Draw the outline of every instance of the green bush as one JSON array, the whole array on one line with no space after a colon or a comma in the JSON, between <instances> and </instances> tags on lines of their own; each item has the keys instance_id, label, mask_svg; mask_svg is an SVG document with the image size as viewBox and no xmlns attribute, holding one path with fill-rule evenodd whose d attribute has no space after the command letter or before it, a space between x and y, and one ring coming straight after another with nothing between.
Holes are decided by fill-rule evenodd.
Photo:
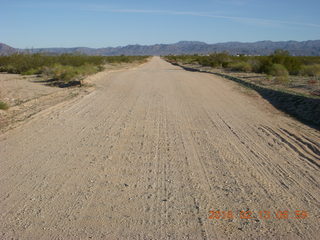
<instances>
[{"instance_id":1,"label":"green bush","mask_svg":"<svg viewBox=\"0 0 320 240\"><path fill-rule=\"evenodd\" d=\"M252 67L249 63L245 62L233 62L235 63L231 63L228 65L231 70L236 71L246 72L250 72L252 71Z\"/></svg>"},{"instance_id":2,"label":"green bush","mask_svg":"<svg viewBox=\"0 0 320 240\"><path fill-rule=\"evenodd\" d=\"M260 62L259 69L257 69L257 72L260 73L267 73L267 75L269 71L273 64L272 59L270 57L266 56L263 56L256 59L260 60L258 61Z\"/></svg>"},{"instance_id":3,"label":"green bush","mask_svg":"<svg viewBox=\"0 0 320 240\"><path fill-rule=\"evenodd\" d=\"M3 110L7 110L9 107L7 103L0 101L0 109Z\"/></svg>"},{"instance_id":4,"label":"green bush","mask_svg":"<svg viewBox=\"0 0 320 240\"><path fill-rule=\"evenodd\" d=\"M47 77L60 81L68 82L73 81L80 81L81 85L81 79L88 75L95 73L104 69L103 65L107 63L120 63L124 62L127 63L137 61L141 62L146 60L148 56L113 56L109 57L99 56L92 56L72 54L64 54L56 56L51 56L40 54L14 54L9 56L0 56L0 72L4 72L22 74L26 75L41 74Z\"/></svg>"},{"instance_id":5,"label":"green bush","mask_svg":"<svg viewBox=\"0 0 320 240\"><path fill-rule=\"evenodd\" d=\"M304 76L320 77L320 64L313 64L311 65L304 65L301 67L300 74Z\"/></svg>"},{"instance_id":6,"label":"green bush","mask_svg":"<svg viewBox=\"0 0 320 240\"><path fill-rule=\"evenodd\" d=\"M274 64L269 68L268 72L270 75L275 76L275 80L280 83L285 83L289 82L289 73L287 69L283 65L279 64Z\"/></svg>"},{"instance_id":7,"label":"green bush","mask_svg":"<svg viewBox=\"0 0 320 240\"><path fill-rule=\"evenodd\" d=\"M248 63L249 64L250 64L252 72L254 72L259 73L261 68L261 61L255 57L250 57L250 59L249 57L247 61Z\"/></svg>"},{"instance_id":8,"label":"green bush","mask_svg":"<svg viewBox=\"0 0 320 240\"><path fill-rule=\"evenodd\" d=\"M287 76L289 75L288 71L283 65L279 64L273 64L268 70L268 74L269 74L273 76Z\"/></svg>"},{"instance_id":9,"label":"green bush","mask_svg":"<svg viewBox=\"0 0 320 240\"><path fill-rule=\"evenodd\" d=\"M71 81L80 81L86 76L96 73L101 70L101 67L93 65L94 64L86 64L82 66L72 66L57 64L53 65L55 66L49 67L43 67L42 72L46 77L61 81L67 83Z\"/></svg>"},{"instance_id":10,"label":"green bush","mask_svg":"<svg viewBox=\"0 0 320 240\"><path fill-rule=\"evenodd\" d=\"M283 50L279 49L280 50L277 50L271 55L269 57L274 64L280 64L286 67L286 68L290 74L294 75L298 74L301 68L301 62L298 58L291 56L290 55L288 51Z\"/></svg>"},{"instance_id":11,"label":"green bush","mask_svg":"<svg viewBox=\"0 0 320 240\"><path fill-rule=\"evenodd\" d=\"M65 82L68 82L75 79L76 78L78 74L77 73L77 67L71 66L66 66L59 64L57 64L52 67L52 75L51 77L57 80L61 80Z\"/></svg>"},{"instance_id":12,"label":"green bush","mask_svg":"<svg viewBox=\"0 0 320 240\"><path fill-rule=\"evenodd\" d=\"M306 56L301 57L291 56L287 51L283 50L277 50L269 56L247 56L243 55L237 56L232 56L225 52L223 53L216 53L206 56L192 55L170 56L165 57L170 61L185 63L197 63L203 66L208 66L216 68L228 68L241 71L250 71L258 73L264 73L268 74L270 70L274 64L279 64L285 67L289 74L293 75L297 75L302 72L303 65L315 65L320 64L320 57Z\"/></svg>"},{"instance_id":13,"label":"green bush","mask_svg":"<svg viewBox=\"0 0 320 240\"><path fill-rule=\"evenodd\" d=\"M33 75L41 73L41 70L39 69L34 69L32 68L26 71L21 73L23 75Z\"/></svg>"},{"instance_id":14,"label":"green bush","mask_svg":"<svg viewBox=\"0 0 320 240\"><path fill-rule=\"evenodd\" d=\"M224 67L222 68L228 67L228 64L232 62L232 58L228 53L224 52L222 53L216 53L209 56L211 61L212 61L213 65L217 67Z\"/></svg>"}]
</instances>

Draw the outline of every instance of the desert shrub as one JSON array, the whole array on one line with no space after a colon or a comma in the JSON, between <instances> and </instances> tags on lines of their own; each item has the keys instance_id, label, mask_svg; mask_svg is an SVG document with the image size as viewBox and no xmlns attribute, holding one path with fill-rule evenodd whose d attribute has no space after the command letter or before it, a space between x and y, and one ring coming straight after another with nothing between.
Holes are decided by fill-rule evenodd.
<instances>
[{"instance_id":1,"label":"desert shrub","mask_svg":"<svg viewBox=\"0 0 320 240\"><path fill-rule=\"evenodd\" d=\"M68 82L75 79L75 78L78 74L77 73L77 67L70 66L66 66L59 64L57 64L53 66L51 70L52 70L52 78L56 79L57 80L61 80L65 82Z\"/></svg>"},{"instance_id":2,"label":"desert shrub","mask_svg":"<svg viewBox=\"0 0 320 240\"><path fill-rule=\"evenodd\" d=\"M27 71L20 73L23 75L33 75L41 73L41 69L37 69L31 68L32 69L28 69Z\"/></svg>"},{"instance_id":3,"label":"desert shrub","mask_svg":"<svg viewBox=\"0 0 320 240\"><path fill-rule=\"evenodd\" d=\"M258 70L256 71L259 73L268 73L273 64L272 59L270 57L266 56L261 56L263 57L258 58L260 63L260 66Z\"/></svg>"},{"instance_id":4,"label":"desert shrub","mask_svg":"<svg viewBox=\"0 0 320 240\"><path fill-rule=\"evenodd\" d=\"M29 54L15 54L13 55L0 57L0 67L1 71L5 71L9 73L21 73L30 71L32 69L38 69L45 65L50 65L53 61L52 57L47 56L43 56L39 54L27 55Z\"/></svg>"},{"instance_id":5,"label":"desert shrub","mask_svg":"<svg viewBox=\"0 0 320 240\"><path fill-rule=\"evenodd\" d=\"M252 67L249 63L245 62L233 62L235 63L231 63L228 65L230 69L235 71L250 72L252 71Z\"/></svg>"},{"instance_id":6,"label":"desert shrub","mask_svg":"<svg viewBox=\"0 0 320 240\"><path fill-rule=\"evenodd\" d=\"M102 57L104 63L124 63L139 62L143 62L149 57L147 56L128 56L123 55L119 56L112 56Z\"/></svg>"},{"instance_id":7,"label":"desert shrub","mask_svg":"<svg viewBox=\"0 0 320 240\"><path fill-rule=\"evenodd\" d=\"M202 57L198 59L198 63L203 66L217 67L218 65L218 63L207 57Z\"/></svg>"},{"instance_id":8,"label":"desert shrub","mask_svg":"<svg viewBox=\"0 0 320 240\"><path fill-rule=\"evenodd\" d=\"M57 80L67 82L82 79L83 77L97 72L103 70L103 65L107 63L118 63L125 62L127 63L137 61L141 62L146 60L148 56L114 56L110 57L100 56L91 56L75 54L64 54L55 56L51 56L42 54L15 54L8 56L0 56L0 72L4 72L28 75L37 74L41 74L47 77Z\"/></svg>"},{"instance_id":9,"label":"desert shrub","mask_svg":"<svg viewBox=\"0 0 320 240\"><path fill-rule=\"evenodd\" d=\"M142 61L146 59L146 56L110 56L112 57L96 56L79 55L71 54L64 54L56 56L51 56L39 54L16 54L9 56L0 56L0 71L4 72L15 73L24 73L29 74L38 72L41 69L46 66L52 66L56 64L67 66L79 67L87 64L91 64L96 66L100 66L106 63L118 63L125 62Z\"/></svg>"},{"instance_id":10,"label":"desert shrub","mask_svg":"<svg viewBox=\"0 0 320 240\"><path fill-rule=\"evenodd\" d=\"M289 82L289 73L287 69L283 65L279 64L274 64L269 68L268 73L269 74L273 76L275 76L275 80L280 83L285 83Z\"/></svg>"},{"instance_id":11,"label":"desert shrub","mask_svg":"<svg viewBox=\"0 0 320 240\"><path fill-rule=\"evenodd\" d=\"M273 64L279 64L283 65L287 69L290 74L294 75L298 74L301 68L301 62L298 58L291 56L290 55L288 51L283 50L279 49L279 50L274 51L274 53L268 57L271 59L271 60Z\"/></svg>"},{"instance_id":12,"label":"desert shrub","mask_svg":"<svg viewBox=\"0 0 320 240\"><path fill-rule=\"evenodd\" d=\"M251 71L254 72L259 73L261 68L261 61L255 57L250 57L249 59L248 57L247 63L250 64L251 68Z\"/></svg>"},{"instance_id":13,"label":"desert shrub","mask_svg":"<svg viewBox=\"0 0 320 240\"><path fill-rule=\"evenodd\" d=\"M42 71L45 76L58 80L62 81L66 83L72 81L78 80L79 82L84 77L95 73L99 71L100 69L99 67L92 64L86 64L82 66L72 66L57 64L53 65L55 66L49 67L44 67Z\"/></svg>"},{"instance_id":14,"label":"desert shrub","mask_svg":"<svg viewBox=\"0 0 320 240\"><path fill-rule=\"evenodd\" d=\"M3 110L7 110L9 107L7 103L0 101L0 109Z\"/></svg>"},{"instance_id":15,"label":"desert shrub","mask_svg":"<svg viewBox=\"0 0 320 240\"><path fill-rule=\"evenodd\" d=\"M302 66L302 63L298 60L299 59L291 56L289 57L287 57L284 63L284 65L288 71L290 73L288 74L294 75L298 75Z\"/></svg>"},{"instance_id":16,"label":"desert shrub","mask_svg":"<svg viewBox=\"0 0 320 240\"><path fill-rule=\"evenodd\" d=\"M283 65L279 64L274 64L268 69L268 73L273 76L282 76L289 75L288 71Z\"/></svg>"},{"instance_id":17,"label":"desert shrub","mask_svg":"<svg viewBox=\"0 0 320 240\"><path fill-rule=\"evenodd\" d=\"M207 66L216 68L227 67L230 62L232 62L232 58L228 53L224 52L222 53L214 53L207 56L193 56L193 62L197 62L201 65L203 66Z\"/></svg>"},{"instance_id":18,"label":"desert shrub","mask_svg":"<svg viewBox=\"0 0 320 240\"><path fill-rule=\"evenodd\" d=\"M228 67L228 64L232 62L232 58L228 53L224 52L222 53L217 53L212 55L212 59L214 60L219 67Z\"/></svg>"},{"instance_id":19,"label":"desert shrub","mask_svg":"<svg viewBox=\"0 0 320 240\"><path fill-rule=\"evenodd\" d=\"M301 67L300 74L304 76L320 77L320 64L313 64L311 65L304 65Z\"/></svg>"},{"instance_id":20,"label":"desert shrub","mask_svg":"<svg viewBox=\"0 0 320 240\"><path fill-rule=\"evenodd\" d=\"M0 72L5 72L14 74L19 73L13 65L9 64L5 65L0 66Z\"/></svg>"},{"instance_id":21,"label":"desert shrub","mask_svg":"<svg viewBox=\"0 0 320 240\"><path fill-rule=\"evenodd\" d=\"M290 56L289 52L281 49L274 52L274 53L268 56L246 56L244 55L232 56L225 52L223 53L214 53L206 56L196 55L191 55L169 56L166 57L169 61L185 63L197 63L203 66L207 66L217 68L226 68L233 69L239 71L253 71L251 72L270 74L269 72L274 68L278 68L273 66L274 64L278 64L283 66L287 70L288 74L295 75L319 76L318 71L320 64L320 57L316 56ZM248 63L250 67L247 65Z\"/></svg>"}]
</instances>

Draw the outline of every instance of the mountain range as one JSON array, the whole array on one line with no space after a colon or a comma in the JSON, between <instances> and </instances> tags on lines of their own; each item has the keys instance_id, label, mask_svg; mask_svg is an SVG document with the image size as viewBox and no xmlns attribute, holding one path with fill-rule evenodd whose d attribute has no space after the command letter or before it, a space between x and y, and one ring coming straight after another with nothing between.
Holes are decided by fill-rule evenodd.
<instances>
[{"instance_id":1,"label":"mountain range","mask_svg":"<svg viewBox=\"0 0 320 240\"><path fill-rule=\"evenodd\" d=\"M281 49L289 51L291 55L302 56L302 55L309 56L320 56L320 40L311 40L307 41L284 41L278 42L266 41L262 41L250 43L232 42L209 44L203 42L193 41L182 41L172 44L139 45L130 45L122 47L91 48L84 47L66 48L44 48L22 49L12 47L2 43L0 43L0 55L9 55L15 53L42 53L51 54L74 53L78 53L90 55L102 55L106 56L125 55L167 55L174 54L172 55L185 54L207 54L215 52L221 52L226 51L232 54L261 55L269 55L277 49Z\"/></svg>"}]
</instances>

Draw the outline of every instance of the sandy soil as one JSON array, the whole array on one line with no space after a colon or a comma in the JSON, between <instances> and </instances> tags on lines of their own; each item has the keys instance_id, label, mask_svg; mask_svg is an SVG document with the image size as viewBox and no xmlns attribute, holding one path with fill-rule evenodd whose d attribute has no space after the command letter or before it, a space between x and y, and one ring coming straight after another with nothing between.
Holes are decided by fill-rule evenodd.
<instances>
[{"instance_id":1,"label":"sandy soil","mask_svg":"<svg viewBox=\"0 0 320 240\"><path fill-rule=\"evenodd\" d=\"M8 74L0 73L0 99L5 102L10 106L9 110L4 111L0 109L0 134L10 129L14 128L35 115L35 114L62 102L73 99L76 96L82 96L93 90L92 88L80 88L76 87L72 88L60 88L47 86L46 83L40 82L43 80L34 76L23 76L16 74Z\"/></svg>"},{"instance_id":2,"label":"sandy soil","mask_svg":"<svg viewBox=\"0 0 320 240\"><path fill-rule=\"evenodd\" d=\"M305 95L311 97L320 96L316 94L320 91L320 80L313 77L307 76L299 76L289 75L289 83L283 83L276 81L275 77L268 76L267 74L248 72L249 73L243 72L231 71L231 70L220 68L205 67L198 64L187 64L179 63L180 66L184 66L197 69L208 72L224 74L230 76L238 78L247 82L266 87L270 88L284 91L288 91L292 93L296 93Z\"/></svg>"},{"instance_id":3,"label":"sandy soil","mask_svg":"<svg viewBox=\"0 0 320 240\"><path fill-rule=\"evenodd\" d=\"M263 100L240 91L235 83L209 74L186 72L165 62L159 58L154 58L149 62L134 69L109 73L100 73L99 77L93 77L97 90L75 101L68 101L42 112L23 125L0 135L0 239L199 239L316 239L320 228L320 193L319 189L320 133L279 113ZM234 219L210 219L211 210L232 211ZM295 219L295 212L299 210L307 211L308 215L305 219ZM252 219L241 219L239 211L252 211ZM260 219L258 211L271 211L271 219ZM277 219L276 211L288 211L289 219Z\"/></svg>"},{"instance_id":4,"label":"sandy soil","mask_svg":"<svg viewBox=\"0 0 320 240\"><path fill-rule=\"evenodd\" d=\"M74 100L75 96L78 99L86 95L94 90L94 83L92 80L103 78L106 74L115 71L132 68L140 64L140 63L120 63L115 64L106 64L105 67L106 70L97 74L87 77L84 82L86 86L81 88L77 87L61 88L50 86L48 82L46 82L42 78L34 76L24 76L17 74L10 74L0 73L0 100L5 102L10 106L9 110L4 111L0 109L0 133L7 131L20 125L31 118L38 113L51 107L66 101Z\"/></svg>"}]
</instances>

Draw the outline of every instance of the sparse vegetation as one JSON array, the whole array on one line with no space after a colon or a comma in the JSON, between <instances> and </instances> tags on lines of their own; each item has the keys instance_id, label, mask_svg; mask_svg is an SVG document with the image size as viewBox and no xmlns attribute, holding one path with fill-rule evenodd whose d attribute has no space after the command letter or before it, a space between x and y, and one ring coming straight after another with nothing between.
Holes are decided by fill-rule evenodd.
<instances>
[{"instance_id":1,"label":"sparse vegetation","mask_svg":"<svg viewBox=\"0 0 320 240\"><path fill-rule=\"evenodd\" d=\"M8 104L2 101L0 101L0 109L3 110L7 110L9 108Z\"/></svg>"},{"instance_id":2,"label":"sparse vegetation","mask_svg":"<svg viewBox=\"0 0 320 240\"><path fill-rule=\"evenodd\" d=\"M253 68L250 63L246 62L233 62L228 65L231 70L238 71L247 72L251 72Z\"/></svg>"},{"instance_id":3,"label":"sparse vegetation","mask_svg":"<svg viewBox=\"0 0 320 240\"><path fill-rule=\"evenodd\" d=\"M136 61L142 61L146 59L146 56L113 56L109 57L66 54L51 56L40 54L16 54L9 56L0 56L0 72L15 73L15 74L32 75L36 74L41 75L58 83L62 83L65 85L81 85L84 77L102 70L104 65L108 63L128 63Z\"/></svg>"},{"instance_id":4,"label":"sparse vegetation","mask_svg":"<svg viewBox=\"0 0 320 240\"><path fill-rule=\"evenodd\" d=\"M289 80L289 73L287 69L282 64L278 64L276 63L272 65L268 71L269 74L273 76L275 76L275 80L281 83L287 83Z\"/></svg>"},{"instance_id":5,"label":"sparse vegetation","mask_svg":"<svg viewBox=\"0 0 320 240\"><path fill-rule=\"evenodd\" d=\"M252 56L238 55L236 56L230 55L226 52L222 53L216 53L208 55L191 55L169 56L165 57L169 62L186 64L199 65L203 67L209 67L214 69L219 72L223 72L233 75L243 75L247 74L246 79L250 79L250 81L254 82L254 76L256 76L256 84L284 86L283 88L291 87L291 90L301 93L316 95L320 87L320 57L308 56L290 56L289 52L282 50L276 50L274 53L268 56Z\"/></svg>"},{"instance_id":6,"label":"sparse vegetation","mask_svg":"<svg viewBox=\"0 0 320 240\"><path fill-rule=\"evenodd\" d=\"M297 56L299 57L292 56L286 51L280 50L276 50L272 55L268 56L244 56L246 55L234 56L230 55L226 52L222 53L216 53L204 56L198 55L191 55L169 56L164 57L171 62L179 62L187 64L190 63L196 63L203 66L208 66L216 68L226 68L235 71L253 72L260 73L264 73L269 74L270 68L275 64L279 64L283 66L287 70L290 75L297 75L301 74L306 75L315 75L315 73L320 74L320 57L313 57L303 56L305 57Z\"/></svg>"},{"instance_id":7,"label":"sparse vegetation","mask_svg":"<svg viewBox=\"0 0 320 240\"><path fill-rule=\"evenodd\" d=\"M310 65L306 65L302 66L300 73L301 75L306 76L310 76L318 78L320 77L320 64L314 64Z\"/></svg>"}]
</instances>

